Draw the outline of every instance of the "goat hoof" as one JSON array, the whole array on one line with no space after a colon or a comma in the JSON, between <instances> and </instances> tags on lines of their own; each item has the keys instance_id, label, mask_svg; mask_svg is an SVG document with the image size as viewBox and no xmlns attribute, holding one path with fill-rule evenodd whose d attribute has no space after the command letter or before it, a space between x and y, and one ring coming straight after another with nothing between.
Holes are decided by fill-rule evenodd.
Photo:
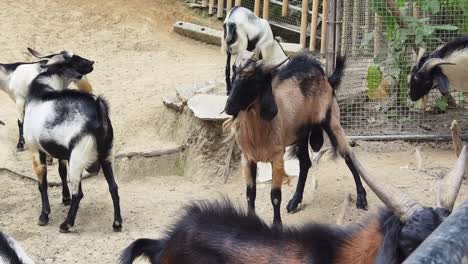
<instances>
[{"instance_id":1,"label":"goat hoof","mask_svg":"<svg viewBox=\"0 0 468 264\"><path fill-rule=\"evenodd\" d=\"M299 198L296 196L294 196L288 203L286 208L287 208L288 213L291 213L295 211L300 203L302 203L302 198L303 197Z\"/></svg>"},{"instance_id":2,"label":"goat hoof","mask_svg":"<svg viewBox=\"0 0 468 264\"><path fill-rule=\"evenodd\" d=\"M367 210L368 206L368 205L367 201L366 196L365 194L358 194L357 197L356 206L358 209Z\"/></svg>"},{"instance_id":3,"label":"goat hoof","mask_svg":"<svg viewBox=\"0 0 468 264\"><path fill-rule=\"evenodd\" d=\"M18 143L16 147L18 152L20 152L24 151L24 145L20 143Z\"/></svg>"},{"instance_id":4,"label":"goat hoof","mask_svg":"<svg viewBox=\"0 0 468 264\"><path fill-rule=\"evenodd\" d=\"M70 205L71 201L71 199L69 196L68 198L64 198L62 199L62 203L66 206Z\"/></svg>"},{"instance_id":5,"label":"goat hoof","mask_svg":"<svg viewBox=\"0 0 468 264\"><path fill-rule=\"evenodd\" d=\"M71 231L69 230L71 227L71 225L65 222L61 224L60 227L60 233L68 233Z\"/></svg>"},{"instance_id":6,"label":"goat hoof","mask_svg":"<svg viewBox=\"0 0 468 264\"><path fill-rule=\"evenodd\" d=\"M121 232L122 230L122 223L118 221L114 221L113 225L112 225L114 232Z\"/></svg>"},{"instance_id":7,"label":"goat hoof","mask_svg":"<svg viewBox=\"0 0 468 264\"><path fill-rule=\"evenodd\" d=\"M47 214L41 214L38 221L38 225L40 226L44 226L48 224L49 220L49 218Z\"/></svg>"}]
</instances>

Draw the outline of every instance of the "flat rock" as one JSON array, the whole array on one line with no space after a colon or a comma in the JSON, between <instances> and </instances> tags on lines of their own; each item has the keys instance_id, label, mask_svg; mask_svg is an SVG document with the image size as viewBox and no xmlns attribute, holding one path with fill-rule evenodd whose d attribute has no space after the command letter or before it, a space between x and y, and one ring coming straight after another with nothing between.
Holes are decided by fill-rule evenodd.
<instances>
[{"instance_id":1,"label":"flat rock","mask_svg":"<svg viewBox=\"0 0 468 264\"><path fill-rule=\"evenodd\" d=\"M272 168L270 163L257 162L257 182L261 183L268 182L272 180ZM287 175L293 177L298 177L299 175L299 160L295 158L285 160L285 170Z\"/></svg>"},{"instance_id":2,"label":"flat rock","mask_svg":"<svg viewBox=\"0 0 468 264\"><path fill-rule=\"evenodd\" d=\"M182 101L184 103L186 102L195 95L198 94L206 94L211 92L217 87L223 84L217 81L206 81L208 82L195 83L188 85L180 86L176 88L176 92L178 96Z\"/></svg>"},{"instance_id":3,"label":"flat rock","mask_svg":"<svg viewBox=\"0 0 468 264\"><path fill-rule=\"evenodd\" d=\"M166 106L174 109L178 111L182 111L184 106L183 102L176 96L164 96L163 98L163 102Z\"/></svg>"},{"instance_id":4,"label":"flat rock","mask_svg":"<svg viewBox=\"0 0 468 264\"><path fill-rule=\"evenodd\" d=\"M224 109L227 100L227 96L219 95L201 94L197 94L188 100L187 104L197 118L204 120L217 121L227 120L230 116L224 113L222 113Z\"/></svg>"}]
</instances>

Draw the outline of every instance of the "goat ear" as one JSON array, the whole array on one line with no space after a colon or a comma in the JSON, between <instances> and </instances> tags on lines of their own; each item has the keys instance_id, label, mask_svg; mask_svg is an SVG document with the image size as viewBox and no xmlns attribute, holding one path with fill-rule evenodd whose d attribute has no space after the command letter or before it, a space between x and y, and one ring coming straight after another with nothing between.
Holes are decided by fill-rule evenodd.
<instances>
[{"instance_id":1,"label":"goat ear","mask_svg":"<svg viewBox=\"0 0 468 264\"><path fill-rule=\"evenodd\" d=\"M268 80L265 88L262 92L260 96L261 113L260 114L263 119L267 121L271 121L276 116L278 112L278 108L273 95L272 90L271 80Z\"/></svg>"},{"instance_id":2,"label":"goat ear","mask_svg":"<svg viewBox=\"0 0 468 264\"><path fill-rule=\"evenodd\" d=\"M62 71L63 75L69 78L74 79L81 79L83 75L75 70L75 69L67 67L64 67Z\"/></svg>"},{"instance_id":3,"label":"goat ear","mask_svg":"<svg viewBox=\"0 0 468 264\"><path fill-rule=\"evenodd\" d=\"M446 76L442 73L438 74L437 75L436 80L438 84L438 88L441 94L445 95L446 94L449 92L449 82L447 76Z\"/></svg>"}]
</instances>

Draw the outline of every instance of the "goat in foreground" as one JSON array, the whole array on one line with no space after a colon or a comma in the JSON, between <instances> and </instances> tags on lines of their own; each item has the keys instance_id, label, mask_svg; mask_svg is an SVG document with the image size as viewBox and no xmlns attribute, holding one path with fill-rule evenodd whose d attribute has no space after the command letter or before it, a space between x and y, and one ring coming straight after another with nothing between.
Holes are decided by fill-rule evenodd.
<instances>
[{"instance_id":1,"label":"goat in foreground","mask_svg":"<svg viewBox=\"0 0 468 264\"><path fill-rule=\"evenodd\" d=\"M23 248L11 237L0 231L0 263L5 264L33 264L34 262L26 254Z\"/></svg>"},{"instance_id":2,"label":"goat in foreground","mask_svg":"<svg viewBox=\"0 0 468 264\"><path fill-rule=\"evenodd\" d=\"M230 66L231 55L236 55L241 54L246 51L254 52L256 57L262 59L265 65L271 66L280 64L282 62L288 59L288 57L281 46L278 41L274 39L273 33L267 20L259 18L250 10L244 7L236 6L227 15L223 25L224 29L224 36L222 40L222 50L227 54L227 59L225 73L227 89L228 95L231 90L231 64ZM234 64L232 68L236 68Z\"/></svg>"},{"instance_id":3,"label":"goat in foreground","mask_svg":"<svg viewBox=\"0 0 468 264\"><path fill-rule=\"evenodd\" d=\"M344 157L347 165L353 175L357 192L357 208L366 209L367 205L366 193L354 164L350 157L351 150L339 121L339 108L334 94L335 90L341 80L344 68L344 59L338 58L337 67L331 78L327 78L319 63L310 55L306 53L300 53L294 57L280 69L265 66L262 61L246 60L246 56L239 56L236 62L237 68L233 82L233 88L228 98L225 109L226 113L234 116L225 123L225 128L230 127L242 152L242 172L247 181L247 199L250 211L255 211L257 162L271 162L273 174L272 180L271 199L274 210L274 223L281 224L280 206L281 202L281 186L285 175L283 158L286 146L293 146L293 154L298 158L300 165L299 178L295 194L287 206L288 213L294 211L302 201L304 188L311 163L308 148L309 143L314 151L319 151L324 143L323 130L328 135L334 150Z\"/></svg>"},{"instance_id":4,"label":"goat in foreground","mask_svg":"<svg viewBox=\"0 0 468 264\"><path fill-rule=\"evenodd\" d=\"M468 150L465 146L453 170L440 184L436 208L424 207L405 194L389 186L385 186L376 178L370 175L353 154L351 154L357 169L365 181L388 208L382 208L378 214L370 217L360 225L339 226L310 223L300 227L279 229L270 227L257 216L235 208L230 202L200 202L187 207L184 214L161 240L138 239L125 249L120 259L120 263L129 264L142 255L149 258L152 264L213 264L217 263L236 264L302 263L307 264L328 264L373 263L388 264L402 263L440 224L452 211L463 177Z\"/></svg>"},{"instance_id":5,"label":"goat in foreground","mask_svg":"<svg viewBox=\"0 0 468 264\"><path fill-rule=\"evenodd\" d=\"M32 62L21 62L6 64L0 64L0 90L4 90L16 104L18 124L19 136L17 145L17 149L20 151L24 150L24 142L23 127L26 98L28 92L28 88L34 78L43 71L47 60L58 54L53 54L45 56L30 48L27 50L34 56L41 59L40 61ZM76 84L79 90L87 92L92 92L91 86L84 75L83 78L75 81Z\"/></svg>"},{"instance_id":6,"label":"goat in foreground","mask_svg":"<svg viewBox=\"0 0 468 264\"><path fill-rule=\"evenodd\" d=\"M440 47L429 55L423 56L420 55L418 62L412 69L409 87L409 96L412 101L416 101L429 93L436 86L442 95L448 95L450 86L459 91L468 92L468 36L451 41Z\"/></svg>"},{"instance_id":7,"label":"goat in foreground","mask_svg":"<svg viewBox=\"0 0 468 264\"><path fill-rule=\"evenodd\" d=\"M39 225L46 225L49 220L50 209L47 190L47 175L46 154L59 159L59 173L63 183L68 180L71 191L71 205L66 219L60 226L60 232L67 232L74 224L80 201L83 196L81 185L81 179L83 170L98 161L108 184L114 207L114 216L113 227L114 231L120 231L122 227L122 221L119 202L118 187L114 178L112 164L113 130L109 116L109 107L104 98L95 96L91 94L74 90L66 89L70 82L80 80L85 75L93 71L93 62L69 52L65 51L51 57L45 65L46 70L38 75L32 82L28 92L24 123L25 140L33 155L33 168L38 179L42 202L42 210L39 220ZM70 196L68 188L64 183L63 198L64 203L70 202Z\"/></svg>"}]
</instances>

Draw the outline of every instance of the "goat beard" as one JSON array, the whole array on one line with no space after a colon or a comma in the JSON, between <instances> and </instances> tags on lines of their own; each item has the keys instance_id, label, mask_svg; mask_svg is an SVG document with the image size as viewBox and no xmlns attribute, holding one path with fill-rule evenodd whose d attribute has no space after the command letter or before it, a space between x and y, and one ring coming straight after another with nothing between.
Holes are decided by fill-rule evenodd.
<instances>
[{"instance_id":1,"label":"goat beard","mask_svg":"<svg viewBox=\"0 0 468 264\"><path fill-rule=\"evenodd\" d=\"M226 137L223 141L223 143L229 142L234 139L234 138L236 134L239 129L240 124L239 120L235 117L230 117L230 118L223 122L222 127L223 132L226 136Z\"/></svg>"}]
</instances>

